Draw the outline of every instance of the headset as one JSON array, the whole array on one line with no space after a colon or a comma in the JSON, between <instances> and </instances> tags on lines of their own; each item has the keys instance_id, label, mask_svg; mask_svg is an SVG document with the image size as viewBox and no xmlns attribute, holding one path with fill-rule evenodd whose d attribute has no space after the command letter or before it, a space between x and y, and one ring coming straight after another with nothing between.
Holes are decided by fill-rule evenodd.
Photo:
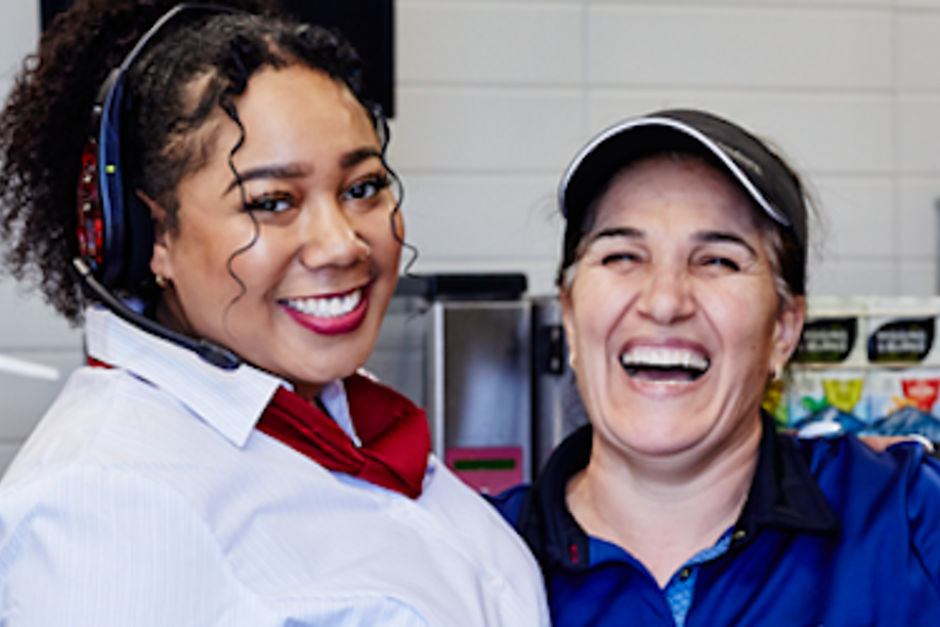
<instances>
[{"instance_id":1,"label":"headset","mask_svg":"<svg viewBox=\"0 0 940 627\"><path fill-rule=\"evenodd\" d=\"M92 132L83 151L77 195L77 224L78 256L73 259L73 266L88 291L119 317L157 336L195 352L204 360L225 370L235 370L243 361L228 349L205 340L191 338L173 331L135 311L111 290L134 289L152 276L149 267L154 238L150 211L133 190L125 190L122 177L121 142L122 133L121 116L125 107L124 88L127 71L165 26L183 13L193 17L200 14L243 13L238 9L203 3L181 3L168 11L143 35L119 65L111 71L99 90L93 110Z\"/></svg>"}]
</instances>

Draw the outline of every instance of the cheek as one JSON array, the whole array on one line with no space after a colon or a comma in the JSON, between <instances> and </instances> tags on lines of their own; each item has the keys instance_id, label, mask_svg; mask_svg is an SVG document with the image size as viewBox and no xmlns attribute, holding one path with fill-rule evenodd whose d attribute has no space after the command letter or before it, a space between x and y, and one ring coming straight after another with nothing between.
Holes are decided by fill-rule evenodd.
<instances>
[{"instance_id":1,"label":"cheek","mask_svg":"<svg viewBox=\"0 0 940 627\"><path fill-rule=\"evenodd\" d=\"M222 219L205 216L188 215L181 217L174 243L175 255L182 260L188 261L191 265L191 269L200 269L209 275L220 269L224 270L228 260L235 252L251 243L255 236L255 229L251 222L243 217Z\"/></svg>"},{"instance_id":2,"label":"cheek","mask_svg":"<svg viewBox=\"0 0 940 627\"><path fill-rule=\"evenodd\" d=\"M755 359L762 358L771 351L776 319L775 315L776 297L775 292L742 289L710 293L708 310L713 323L720 327L727 343L743 356L748 354L753 355Z\"/></svg>"},{"instance_id":3,"label":"cheek","mask_svg":"<svg viewBox=\"0 0 940 627\"><path fill-rule=\"evenodd\" d=\"M405 236L405 223L401 211L396 211L389 221L390 225L389 229L394 228L394 233L397 234L397 240L404 240ZM394 227L390 226L394 222Z\"/></svg>"},{"instance_id":4,"label":"cheek","mask_svg":"<svg viewBox=\"0 0 940 627\"><path fill-rule=\"evenodd\" d=\"M369 216L369 220L364 220L355 227L357 231L370 247L374 260L383 266L395 266L396 273L402 246L399 240L404 240L404 225L399 211L393 218L388 214Z\"/></svg>"},{"instance_id":5,"label":"cheek","mask_svg":"<svg viewBox=\"0 0 940 627\"><path fill-rule=\"evenodd\" d=\"M605 354L606 342L617 327L619 318L617 314L617 299L613 297L616 293L597 289L596 282L585 281L572 289L572 314L569 334L574 336L572 341L577 347L577 357L583 364L586 359L593 360Z\"/></svg>"}]
</instances>

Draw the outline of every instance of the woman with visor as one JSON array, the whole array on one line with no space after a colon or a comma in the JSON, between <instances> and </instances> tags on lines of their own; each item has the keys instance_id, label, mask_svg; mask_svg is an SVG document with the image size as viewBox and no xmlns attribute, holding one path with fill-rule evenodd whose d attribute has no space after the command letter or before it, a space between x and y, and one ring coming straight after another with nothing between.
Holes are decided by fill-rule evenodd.
<instances>
[{"instance_id":1,"label":"woman with visor","mask_svg":"<svg viewBox=\"0 0 940 627\"><path fill-rule=\"evenodd\" d=\"M0 226L11 273L37 282L46 299L72 323L83 323L90 366L75 371L0 483L0 621L5 625L511 625L547 624L540 574L524 545L493 510L430 454L426 416L402 396L356 372L367 360L395 287L403 235L394 175L385 162L384 118L359 95L359 62L350 46L334 33L263 13L266 2L232 1L223 6L134 0L80 0L54 23L20 73L0 120Z\"/></svg>"},{"instance_id":2,"label":"woman with visor","mask_svg":"<svg viewBox=\"0 0 940 627\"><path fill-rule=\"evenodd\" d=\"M773 420L760 409L766 383L781 376L797 344L805 317L807 206L800 178L767 145L734 123L698 110L670 110L626 120L596 137L576 156L561 181L560 201L566 224L559 280L564 324L578 388L590 422L560 444L533 485L504 493L497 504L527 540L544 573L553 621L557 625L936 625L940 614L940 466L915 442L897 444L878 454L851 435L802 441L776 432Z\"/></svg>"}]
</instances>

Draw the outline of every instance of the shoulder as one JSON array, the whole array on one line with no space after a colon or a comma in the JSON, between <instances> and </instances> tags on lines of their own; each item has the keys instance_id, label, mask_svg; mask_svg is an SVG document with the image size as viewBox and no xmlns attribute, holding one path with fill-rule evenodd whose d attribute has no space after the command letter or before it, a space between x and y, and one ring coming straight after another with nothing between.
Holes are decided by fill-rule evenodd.
<instances>
[{"instance_id":1,"label":"shoulder","mask_svg":"<svg viewBox=\"0 0 940 627\"><path fill-rule=\"evenodd\" d=\"M426 508L450 523L456 531L467 536L470 541L487 543L507 541L514 545L522 546L516 534L507 526L506 522L495 509L486 502L496 497L479 494L467 486L448 468L432 455L433 474L420 500Z\"/></svg>"},{"instance_id":2,"label":"shoulder","mask_svg":"<svg viewBox=\"0 0 940 627\"><path fill-rule=\"evenodd\" d=\"M184 412L173 397L124 371L95 368L80 368L72 374L59 394L21 448L0 484L5 489L57 473L77 464L125 464L139 454L140 450L154 445L153 434L165 434Z\"/></svg>"},{"instance_id":3,"label":"shoulder","mask_svg":"<svg viewBox=\"0 0 940 627\"><path fill-rule=\"evenodd\" d=\"M797 439L781 436L799 448L819 486L829 496L844 496L877 502L889 493L910 496L925 493L940 499L940 483L937 478L940 462L926 454L925 448L918 442L903 442L892 445L883 451L875 451L852 434L837 437L812 439Z\"/></svg>"},{"instance_id":4,"label":"shoulder","mask_svg":"<svg viewBox=\"0 0 940 627\"><path fill-rule=\"evenodd\" d=\"M487 495L486 499L490 502L509 524L515 526L519 520L523 504L531 489L530 484L522 484L504 491L496 496Z\"/></svg>"},{"instance_id":5,"label":"shoulder","mask_svg":"<svg viewBox=\"0 0 940 627\"><path fill-rule=\"evenodd\" d=\"M180 421L169 408L174 402L158 389L122 371L83 367L71 376L63 390L23 446L0 483L0 545L3 551L40 550L50 542L64 542L71 550L97 546L113 547L130 538L132 529L149 531L138 534L140 547L158 539L162 533L154 521L173 521L165 529L177 528L176 532L200 535L208 532L200 510L184 488L190 483L199 483L201 478L195 471L208 454L204 439L201 447L203 458L173 450L200 446L200 442L187 443L192 433L173 433L171 425ZM101 560L110 553L101 551Z\"/></svg>"},{"instance_id":6,"label":"shoulder","mask_svg":"<svg viewBox=\"0 0 940 627\"><path fill-rule=\"evenodd\" d=\"M426 541L430 546L436 544L444 551L452 547L474 564L474 571L485 575L487 581L500 583L500 594L507 604L515 608L528 624L547 624L547 612L541 574L535 561L524 541L483 497L468 487L449 469L432 455L433 475L417 504L423 507L437 519L434 528L440 530L439 534L428 534ZM531 622L537 616L536 623Z\"/></svg>"},{"instance_id":7,"label":"shoulder","mask_svg":"<svg viewBox=\"0 0 940 627\"><path fill-rule=\"evenodd\" d=\"M904 442L892 445L882 452L875 451L852 435L798 442L818 485L841 520L844 535L865 538L886 534L885 541L892 542L896 539L903 539L906 545L918 555L918 560L940 588L940 541L935 530L940 526L940 461L927 455L923 446L916 442Z\"/></svg>"},{"instance_id":8,"label":"shoulder","mask_svg":"<svg viewBox=\"0 0 940 627\"><path fill-rule=\"evenodd\" d=\"M940 466L937 460L927 455L926 450L920 443L912 441L893 444L883 451L875 451L852 434L835 437L807 439L779 436L792 442L801 450L814 476L821 480L845 474L861 477L877 485L912 481L929 480Z\"/></svg>"}]
</instances>

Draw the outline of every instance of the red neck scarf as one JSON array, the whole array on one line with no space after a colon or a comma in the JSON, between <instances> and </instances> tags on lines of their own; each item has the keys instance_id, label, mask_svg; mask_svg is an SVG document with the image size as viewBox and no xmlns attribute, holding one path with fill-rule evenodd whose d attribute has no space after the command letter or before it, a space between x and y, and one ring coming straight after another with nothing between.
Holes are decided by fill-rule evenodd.
<instances>
[{"instance_id":1,"label":"red neck scarf","mask_svg":"<svg viewBox=\"0 0 940 627\"><path fill-rule=\"evenodd\" d=\"M357 374L344 380L351 418L363 445L357 448L347 434L325 412L283 387L278 388L257 424L259 430L293 448L328 469L348 474L401 493L411 498L417 498L421 493L430 447L430 436L425 412L392 389Z\"/></svg>"}]
</instances>

